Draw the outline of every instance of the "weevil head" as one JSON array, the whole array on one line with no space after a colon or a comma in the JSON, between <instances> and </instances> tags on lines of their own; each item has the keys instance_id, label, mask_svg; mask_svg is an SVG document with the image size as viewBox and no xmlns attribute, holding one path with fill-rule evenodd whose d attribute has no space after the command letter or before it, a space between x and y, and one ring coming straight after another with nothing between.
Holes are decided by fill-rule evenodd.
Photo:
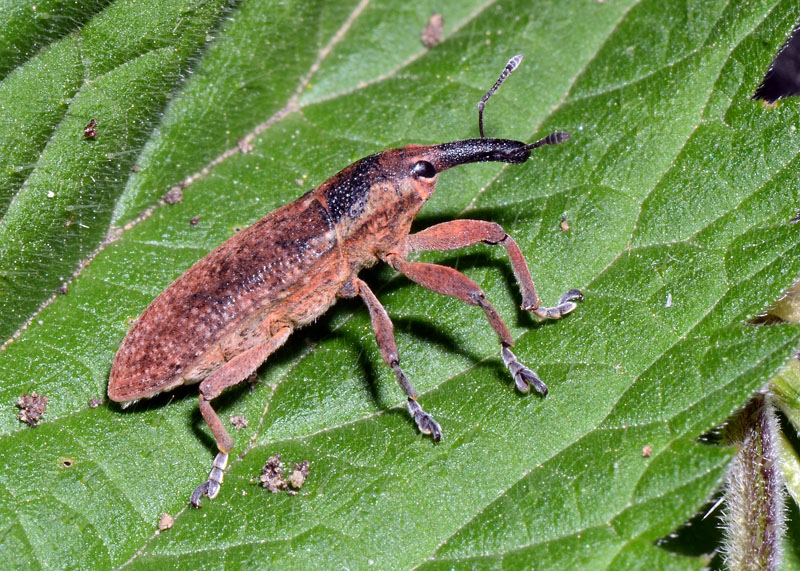
<instances>
[{"instance_id":1,"label":"weevil head","mask_svg":"<svg viewBox=\"0 0 800 571\"><path fill-rule=\"evenodd\" d=\"M532 150L540 146L560 143L570 137L565 133L556 132L532 144L512 140L483 138L463 140L429 146L415 145L385 151L365 158L351 165L324 183L316 192L328 211L341 236L368 236L379 245L378 250L387 247L387 240L399 241L408 233L413 219L433 192L440 173L455 166L477 162L489 162L524 163L530 156Z\"/></svg>"}]
</instances>

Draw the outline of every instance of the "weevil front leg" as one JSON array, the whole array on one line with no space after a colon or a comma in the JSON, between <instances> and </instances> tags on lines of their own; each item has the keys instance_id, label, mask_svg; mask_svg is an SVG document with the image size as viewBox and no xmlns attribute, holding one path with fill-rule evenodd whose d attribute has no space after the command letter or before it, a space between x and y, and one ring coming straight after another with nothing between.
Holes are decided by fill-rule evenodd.
<instances>
[{"instance_id":1,"label":"weevil front leg","mask_svg":"<svg viewBox=\"0 0 800 571\"><path fill-rule=\"evenodd\" d=\"M541 319L558 319L574 310L577 306L575 301L584 299L579 289L572 289L566 292L555 307L543 307L534 285L530 271L520 249L514 240L498 223L468 219L450 221L438 224L409 236L407 244L410 252L417 251L443 251L459 249L482 242L491 245L501 245L507 250L516 279L522 294L522 309L529 311Z\"/></svg>"},{"instance_id":2,"label":"weevil front leg","mask_svg":"<svg viewBox=\"0 0 800 571\"><path fill-rule=\"evenodd\" d=\"M394 372L398 382L408 398L407 406L420 431L425 434L431 434L435 441L440 441L442 434L440 425L434 420L432 416L424 411L417 401L417 393L413 385L399 366L399 356L393 329L393 325L385 309L365 282L356 278L346 284L340 293L341 297L351 297L360 296L369 310L372 325L380 351L385 362Z\"/></svg>"},{"instance_id":3,"label":"weevil front leg","mask_svg":"<svg viewBox=\"0 0 800 571\"><path fill-rule=\"evenodd\" d=\"M522 392L528 392L531 385L543 395L547 395L548 389L535 372L522 365L510 350L513 340L505 323L477 284L453 268L434 264L408 261L396 254L386 255L386 260L392 267L420 285L438 293L458 298L471 305L481 307L498 336L501 346L501 355L515 382L516 387Z\"/></svg>"},{"instance_id":4,"label":"weevil front leg","mask_svg":"<svg viewBox=\"0 0 800 571\"><path fill-rule=\"evenodd\" d=\"M195 507L200 507L200 499L204 496L215 498L221 486L230 451L233 447L234 443L216 412L209 403L226 389L243 381L259 367L267 357L281 346L289 336L292 330L287 327L280 330L264 343L251 348L236 356L211 374L200 384L199 409L215 438L219 452L214 459L208 479L196 488L191 494L190 503Z\"/></svg>"}]
</instances>

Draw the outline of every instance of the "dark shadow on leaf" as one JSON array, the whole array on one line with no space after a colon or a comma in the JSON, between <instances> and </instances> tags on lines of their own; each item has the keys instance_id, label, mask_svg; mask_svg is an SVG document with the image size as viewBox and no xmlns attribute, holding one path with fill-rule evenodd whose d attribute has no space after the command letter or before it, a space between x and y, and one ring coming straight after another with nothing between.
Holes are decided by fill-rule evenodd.
<instances>
[{"instance_id":1,"label":"dark shadow on leaf","mask_svg":"<svg viewBox=\"0 0 800 571\"><path fill-rule=\"evenodd\" d=\"M723 569L721 555L719 551L722 544L722 524L721 519L722 507L718 506L711 514L707 515L709 511L719 499L719 495L715 495L687 522L674 532L656 542L657 546L669 552L691 557L708 557L707 567L713 569Z\"/></svg>"}]
</instances>

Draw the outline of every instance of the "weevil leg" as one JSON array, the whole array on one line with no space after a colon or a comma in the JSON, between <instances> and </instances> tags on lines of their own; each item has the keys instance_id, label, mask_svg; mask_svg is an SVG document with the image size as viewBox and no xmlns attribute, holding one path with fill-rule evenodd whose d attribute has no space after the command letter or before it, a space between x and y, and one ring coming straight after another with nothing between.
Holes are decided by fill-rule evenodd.
<instances>
[{"instance_id":1,"label":"weevil leg","mask_svg":"<svg viewBox=\"0 0 800 571\"><path fill-rule=\"evenodd\" d=\"M292 330L287 327L280 330L264 343L251 348L236 356L211 374L200 384L199 407L201 414L215 438L219 451L214 460L208 479L192 492L189 502L195 507L200 507L200 500L204 495L212 499L219 493L230 451L235 443L228 433L218 415L213 409L210 402L226 389L243 381L261 365L265 359L285 342Z\"/></svg>"},{"instance_id":2,"label":"weevil leg","mask_svg":"<svg viewBox=\"0 0 800 571\"><path fill-rule=\"evenodd\" d=\"M341 296L346 297L354 297L358 294L366 305L369 311L372 325L380 351L385 362L394 372L398 382L408 398L408 410L422 434L431 434L435 441L440 441L442 436L441 428L431 415L425 412L417 401L417 393L413 385L399 366L399 356L393 329L393 325L385 309L365 282L356 278L342 288Z\"/></svg>"},{"instance_id":3,"label":"weevil leg","mask_svg":"<svg viewBox=\"0 0 800 571\"><path fill-rule=\"evenodd\" d=\"M483 309L491 325L497 334L501 345L501 353L504 362L514 378L515 384L520 391L528 392L530 385L543 395L547 395L547 387L539 378L537 374L520 363L510 350L513 340L505 323L490 302L486 299L485 294L477 284L453 268L434 264L408 261L397 255L391 254L385 258L392 267L420 285L438 293L458 298L467 303Z\"/></svg>"},{"instance_id":4,"label":"weevil leg","mask_svg":"<svg viewBox=\"0 0 800 571\"><path fill-rule=\"evenodd\" d=\"M582 293L576 289L571 289L563 295L555 307L543 307L534 285L530 271L519 247L510 235L497 223L477 220L455 220L438 224L409 236L407 244L410 251L443 251L459 249L482 242L491 245L500 245L505 248L509 256L514 273L522 294L522 309L529 311L541 319L557 319L573 311L577 306L575 301L584 299Z\"/></svg>"}]
</instances>

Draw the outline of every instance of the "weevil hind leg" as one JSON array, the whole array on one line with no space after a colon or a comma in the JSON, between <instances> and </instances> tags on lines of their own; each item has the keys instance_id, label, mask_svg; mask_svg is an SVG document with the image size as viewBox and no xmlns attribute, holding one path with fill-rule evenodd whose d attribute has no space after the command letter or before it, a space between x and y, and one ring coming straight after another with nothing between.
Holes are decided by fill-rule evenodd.
<instances>
[{"instance_id":1,"label":"weevil hind leg","mask_svg":"<svg viewBox=\"0 0 800 571\"><path fill-rule=\"evenodd\" d=\"M262 344L251 348L236 356L200 383L199 408L202 416L214 436L219 451L214 460L208 478L191 493L190 502L194 507L200 507L200 501L203 496L213 499L218 493L222 483L230 452L235 443L225 428L222 421L209 403L226 389L243 381L259 367L269 355L279 348L286 340L291 332L291 327L282 329Z\"/></svg>"},{"instance_id":2,"label":"weevil hind leg","mask_svg":"<svg viewBox=\"0 0 800 571\"><path fill-rule=\"evenodd\" d=\"M385 309L365 282L357 278L346 284L340 293L344 297L351 297L360 296L367 307L370 314L371 322L382 357L387 364L394 372L398 382L408 398L407 406L410 414L423 434L430 434L435 441L440 441L442 437L442 431L440 426L431 415L424 411L417 401L417 393L413 385L399 365L399 356L393 329L393 325Z\"/></svg>"}]
</instances>

